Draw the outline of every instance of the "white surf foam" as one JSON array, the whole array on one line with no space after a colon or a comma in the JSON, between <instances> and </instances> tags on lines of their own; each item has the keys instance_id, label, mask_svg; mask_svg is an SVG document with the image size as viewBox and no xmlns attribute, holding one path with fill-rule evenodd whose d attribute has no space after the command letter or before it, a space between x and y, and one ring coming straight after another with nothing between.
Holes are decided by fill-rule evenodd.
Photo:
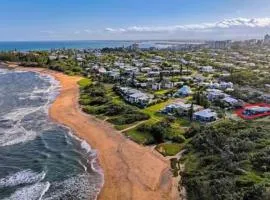
<instances>
[{"instance_id":1,"label":"white surf foam","mask_svg":"<svg viewBox=\"0 0 270 200\"><path fill-rule=\"evenodd\" d=\"M8 69L0 68L0 75L3 75L8 73ZM1 66L1 65L0 64L0 66Z\"/></svg>"},{"instance_id":2,"label":"white surf foam","mask_svg":"<svg viewBox=\"0 0 270 200\"><path fill-rule=\"evenodd\" d=\"M5 133L0 135L0 146L6 146L13 145L29 141L33 140L36 138L37 134L36 132L30 130L30 131L25 130L23 127L17 127L19 128L14 127L14 128L7 130L5 130Z\"/></svg>"},{"instance_id":3,"label":"white surf foam","mask_svg":"<svg viewBox=\"0 0 270 200\"><path fill-rule=\"evenodd\" d=\"M43 196L48 190L50 186L50 183L48 182L44 182L46 183L37 183L30 186L28 186L18 189L9 197L4 199L5 200L41 200Z\"/></svg>"},{"instance_id":4,"label":"white surf foam","mask_svg":"<svg viewBox=\"0 0 270 200\"><path fill-rule=\"evenodd\" d=\"M97 172L99 174L104 178L103 175L104 177L103 171L98 162L97 156L98 158L98 152L96 150L92 149L90 145L84 140L81 139L74 135L70 129L69 129L70 131L68 132L70 136L77 140L81 142L81 147L84 151L85 150L89 157L88 163L89 163L93 171Z\"/></svg>"},{"instance_id":5,"label":"white surf foam","mask_svg":"<svg viewBox=\"0 0 270 200\"><path fill-rule=\"evenodd\" d=\"M37 173L30 170L24 170L8 176L4 178L0 179L0 188L11 187L12 187L23 184L29 184L38 182L44 179L46 175L46 172L42 171L41 173Z\"/></svg>"},{"instance_id":6,"label":"white surf foam","mask_svg":"<svg viewBox=\"0 0 270 200\"><path fill-rule=\"evenodd\" d=\"M102 188L104 184L104 173L98 161L98 153L97 151L92 149L91 147L86 141L81 139L75 135L74 135L72 131L69 127L64 127L67 128L69 130L68 134L75 139L81 142L81 148L85 150L89 157L89 160L86 162L91 165L90 166L93 171L99 174L101 178L100 183L99 189L97 193L97 195L98 195ZM95 200L97 197L96 195L96 197ZM86 169L87 171L87 168Z\"/></svg>"},{"instance_id":7,"label":"white surf foam","mask_svg":"<svg viewBox=\"0 0 270 200\"><path fill-rule=\"evenodd\" d=\"M50 193L50 190L45 195L43 199L43 200L74 199L87 200L91 199L92 200L96 199L98 194L100 190L100 177L90 177L86 174L81 174L74 177L72 177L61 182L56 183L52 183L50 188L52 190Z\"/></svg>"},{"instance_id":8,"label":"white surf foam","mask_svg":"<svg viewBox=\"0 0 270 200\"><path fill-rule=\"evenodd\" d=\"M10 120L15 123L14 127L4 130L4 134L0 134L0 146L5 146L12 145L29 141L35 139L38 135L35 131L31 130L26 130L21 123L24 118L28 115L30 115L40 111L44 112L44 114L48 114L48 110L51 103L55 99L59 92L59 82L55 80L52 76L47 75L35 74L42 79L44 79L50 83L50 87L38 88L37 87L30 93L22 93L20 99L28 99L33 100L38 98L42 98L46 100L45 104L39 107L35 107L19 108L15 109L0 118L6 120ZM27 72L22 72L25 73Z\"/></svg>"},{"instance_id":9,"label":"white surf foam","mask_svg":"<svg viewBox=\"0 0 270 200\"><path fill-rule=\"evenodd\" d=\"M92 149L91 148L89 144L84 140L81 142L81 148L83 149L88 153L90 153Z\"/></svg>"},{"instance_id":10,"label":"white surf foam","mask_svg":"<svg viewBox=\"0 0 270 200\"><path fill-rule=\"evenodd\" d=\"M8 113L1 118L8 120L19 121L21 120L26 116L35 112L39 111L42 107L29 107L25 108L19 108L15 109L9 113Z\"/></svg>"}]
</instances>

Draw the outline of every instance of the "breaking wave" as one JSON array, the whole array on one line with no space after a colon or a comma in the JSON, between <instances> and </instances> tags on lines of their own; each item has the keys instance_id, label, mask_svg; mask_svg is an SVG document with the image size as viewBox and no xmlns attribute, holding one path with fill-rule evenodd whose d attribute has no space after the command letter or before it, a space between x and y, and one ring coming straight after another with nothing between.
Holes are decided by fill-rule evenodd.
<instances>
[{"instance_id":1,"label":"breaking wave","mask_svg":"<svg viewBox=\"0 0 270 200\"><path fill-rule=\"evenodd\" d=\"M40 173L33 172L33 171L29 169L30 170L26 170L20 171L14 174L8 176L4 178L0 179L0 188L11 187L17 186L23 184L28 184L38 182L42 180L43 180L46 175L47 174L43 171Z\"/></svg>"},{"instance_id":2,"label":"breaking wave","mask_svg":"<svg viewBox=\"0 0 270 200\"><path fill-rule=\"evenodd\" d=\"M50 188L46 194L45 194L43 199L46 200L54 200L69 199L92 200L96 199L99 192L101 186L99 182L101 181L100 178L95 178L90 176L86 174L82 174L75 176L63 181L64 182L59 182L52 184L51 184Z\"/></svg>"},{"instance_id":3,"label":"breaking wave","mask_svg":"<svg viewBox=\"0 0 270 200\"><path fill-rule=\"evenodd\" d=\"M44 182L46 183L37 183L33 185L28 186L17 189L10 197L3 199L6 200L41 200L43 196L48 190L50 186L50 183L48 182Z\"/></svg>"},{"instance_id":4,"label":"breaking wave","mask_svg":"<svg viewBox=\"0 0 270 200\"><path fill-rule=\"evenodd\" d=\"M53 77L30 72L17 72L0 69L0 161L0 199L9 200L37 200L41 199L52 200L63 199L82 200L87 199L95 200L104 183L104 179L102 170L99 165L97 158L97 152L91 148L87 142L75 136L69 128L51 122L48 117L48 111L49 107L59 93L60 85Z\"/></svg>"}]
</instances>

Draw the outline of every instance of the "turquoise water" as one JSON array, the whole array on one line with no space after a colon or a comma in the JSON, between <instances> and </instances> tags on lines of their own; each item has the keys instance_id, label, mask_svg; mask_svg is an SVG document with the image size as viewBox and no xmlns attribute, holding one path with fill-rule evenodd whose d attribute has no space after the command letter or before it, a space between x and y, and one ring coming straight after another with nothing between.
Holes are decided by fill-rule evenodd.
<instances>
[{"instance_id":1,"label":"turquoise water","mask_svg":"<svg viewBox=\"0 0 270 200\"><path fill-rule=\"evenodd\" d=\"M108 47L110 48L117 47L125 47L129 46L135 42L131 41L42 41L31 41L28 42L0 42L0 51L18 50L19 51L40 50L45 50L56 49L65 48L70 49L68 48L83 49L89 48L92 49L96 49Z\"/></svg>"},{"instance_id":2,"label":"turquoise water","mask_svg":"<svg viewBox=\"0 0 270 200\"><path fill-rule=\"evenodd\" d=\"M102 187L103 181L103 174L97 162L96 151L91 149L87 143L76 138L69 129L51 121L48 115L48 108L57 95L59 89L58 84L52 77L40 75L36 73L28 72L16 72L0 68L0 199L9 200L64 200L68 199L77 200L94 200Z\"/></svg>"},{"instance_id":3,"label":"turquoise water","mask_svg":"<svg viewBox=\"0 0 270 200\"><path fill-rule=\"evenodd\" d=\"M93 41L90 40L86 41L37 41L15 42L1 42L0 40L0 51L7 51L14 50L21 51L42 50L60 49L64 48L69 49L99 49L109 47L107 48L123 47L127 47L135 43L138 43L140 48L148 48L152 47L161 48L167 48L168 46L169 45L164 45L158 44L158 41L126 41L100 40L96 41L92 40Z\"/></svg>"}]
</instances>

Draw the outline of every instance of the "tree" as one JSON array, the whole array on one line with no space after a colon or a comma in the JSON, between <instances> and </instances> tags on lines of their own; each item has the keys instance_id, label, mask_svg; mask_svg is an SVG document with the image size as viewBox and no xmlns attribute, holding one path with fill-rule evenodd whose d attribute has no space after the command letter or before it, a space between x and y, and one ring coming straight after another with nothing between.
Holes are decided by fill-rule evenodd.
<instances>
[{"instance_id":1,"label":"tree","mask_svg":"<svg viewBox=\"0 0 270 200\"><path fill-rule=\"evenodd\" d=\"M163 72L160 72L159 82L162 82L164 78L163 76Z\"/></svg>"},{"instance_id":2,"label":"tree","mask_svg":"<svg viewBox=\"0 0 270 200\"><path fill-rule=\"evenodd\" d=\"M133 86L135 85L135 81L136 77L135 72L132 73L132 77L131 81Z\"/></svg>"},{"instance_id":3,"label":"tree","mask_svg":"<svg viewBox=\"0 0 270 200\"><path fill-rule=\"evenodd\" d=\"M162 143L164 141L164 137L166 133L166 129L163 124L159 123L156 124L151 127L151 133L157 143Z\"/></svg>"},{"instance_id":4,"label":"tree","mask_svg":"<svg viewBox=\"0 0 270 200\"><path fill-rule=\"evenodd\" d=\"M167 62L163 62L161 66L162 69L171 68L173 66L171 64Z\"/></svg>"},{"instance_id":5,"label":"tree","mask_svg":"<svg viewBox=\"0 0 270 200\"><path fill-rule=\"evenodd\" d=\"M192 102L190 108L188 112L188 115L191 122L193 118L194 108L194 104L192 100Z\"/></svg>"},{"instance_id":6,"label":"tree","mask_svg":"<svg viewBox=\"0 0 270 200\"><path fill-rule=\"evenodd\" d=\"M123 73L124 73L122 68L121 70L120 68L119 77L119 82L120 86L122 83Z\"/></svg>"}]
</instances>

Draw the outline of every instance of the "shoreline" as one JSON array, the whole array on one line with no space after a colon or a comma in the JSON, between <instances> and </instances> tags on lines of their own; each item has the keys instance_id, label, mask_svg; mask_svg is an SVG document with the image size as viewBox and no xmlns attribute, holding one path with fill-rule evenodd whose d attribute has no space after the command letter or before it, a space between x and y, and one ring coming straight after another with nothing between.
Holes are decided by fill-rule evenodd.
<instances>
[{"instance_id":1,"label":"shoreline","mask_svg":"<svg viewBox=\"0 0 270 200\"><path fill-rule=\"evenodd\" d=\"M180 199L170 169L170 162L156 151L149 148L137 144L127 138L118 131L114 129L112 125L106 122L99 120L93 116L83 113L80 108L78 103L79 91L79 87L77 83L82 77L68 76L61 73L42 68L27 68L19 67L15 64L8 67L26 71L30 71L53 76L61 84L60 92L49 109L49 117L53 120L72 129L75 135L84 140L92 147L98 150L98 161L103 171L104 179L104 183L98 196L98 200L104 200L111 199L120 200L137 199L141 200L176 199Z\"/></svg>"}]
</instances>

